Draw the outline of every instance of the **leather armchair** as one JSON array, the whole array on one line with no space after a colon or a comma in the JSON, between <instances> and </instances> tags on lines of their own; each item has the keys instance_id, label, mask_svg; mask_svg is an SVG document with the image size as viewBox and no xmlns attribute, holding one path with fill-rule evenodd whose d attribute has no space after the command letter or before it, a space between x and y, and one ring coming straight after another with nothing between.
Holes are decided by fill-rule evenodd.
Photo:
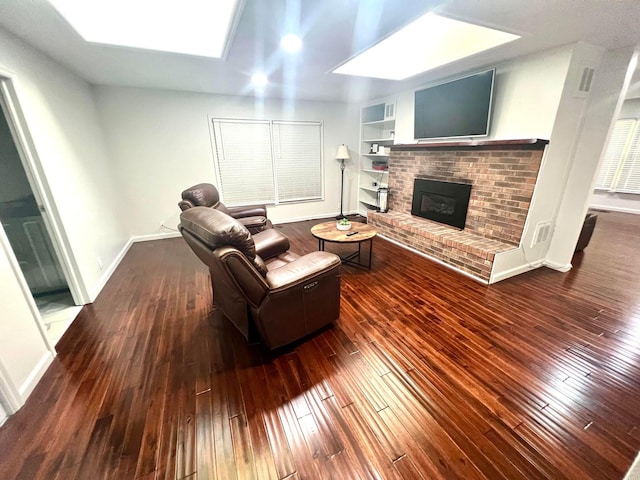
<instances>
[{"instance_id":1,"label":"leather armchair","mask_svg":"<svg viewBox=\"0 0 640 480\"><path fill-rule=\"evenodd\" d=\"M304 337L335 321L340 315L340 259L337 255L320 251L301 256L288 251L289 243L288 238L274 229L261 232L252 236L240 222L217 210L204 207L193 207L182 212L179 230L195 254L209 267L214 297L214 306L220 309L249 341L256 332L262 342L270 349L274 349Z\"/></svg>"},{"instance_id":2,"label":"leather armchair","mask_svg":"<svg viewBox=\"0 0 640 480\"><path fill-rule=\"evenodd\" d=\"M588 245L593 234L594 229L597 221L597 215L590 213L586 215L574 252L578 252L584 250Z\"/></svg>"},{"instance_id":3,"label":"leather armchair","mask_svg":"<svg viewBox=\"0 0 640 480\"><path fill-rule=\"evenodd\" d=\"M257 205L237 207L227 207L220 201L218 189L213 185L205 183L192 186L181 193L182 200L178 204L182 211L197 206L203 206L216 209L239 220L242 224L248 228L251 233L256 233L273 227L271 221L267 219L267 211L265 205Z\"/></svg>"}]
</instances>

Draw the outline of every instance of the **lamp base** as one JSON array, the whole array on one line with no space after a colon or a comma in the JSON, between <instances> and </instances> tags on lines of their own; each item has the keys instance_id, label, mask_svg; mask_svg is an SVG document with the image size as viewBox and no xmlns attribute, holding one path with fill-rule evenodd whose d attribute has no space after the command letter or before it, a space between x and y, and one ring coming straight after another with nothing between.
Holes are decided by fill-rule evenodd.
<instances>
[{"instance_id":1,"label":"lamp base","mask_svg":"<svg viewBox=\"0 0 640 480\"><path fill-rule=\"evenodd\" d=\"M334 218L336 218L336 220L340 220L344 218L348 218L345 215L341 214L340 214Z\"/></svg>"}]
</instances>

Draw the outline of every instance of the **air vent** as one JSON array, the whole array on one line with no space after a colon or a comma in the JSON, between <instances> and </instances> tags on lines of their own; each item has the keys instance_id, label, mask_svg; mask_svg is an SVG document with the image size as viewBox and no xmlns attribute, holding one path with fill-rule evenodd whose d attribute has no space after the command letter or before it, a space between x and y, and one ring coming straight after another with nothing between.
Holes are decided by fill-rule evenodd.
<instances>
[{"instance_id":1,"label":"air vent","mask_svg":"<svg viewBox=\"0 0 640 480\"><path fill-rule=\"evenodd\" d=\"M582 72L579 76L579 80L576 91L574 95L576 97L584 98L590 92L595 72L594 68L587 67L583 67Z\"/></svg>"},{"instance_id":2,"label":"air vent","mask_svg":"<svg viewBox=\"0 0 640 480\"><path fill-rule=\"evenodd\" d=\"M539 222L536 226L536 228L531 245L533 247L548 240L551 232L551 222L547 221Z\"/></svg>"}]
</instances>

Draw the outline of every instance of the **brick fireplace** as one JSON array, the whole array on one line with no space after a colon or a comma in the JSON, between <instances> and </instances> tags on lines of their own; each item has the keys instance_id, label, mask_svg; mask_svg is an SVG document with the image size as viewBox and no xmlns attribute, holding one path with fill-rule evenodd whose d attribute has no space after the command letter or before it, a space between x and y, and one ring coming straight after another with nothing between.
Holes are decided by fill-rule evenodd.
<instances>
[{"instance_id":1,"label":"brick fireplace","mask_svg":"<svg viewBox=\"0 0 640 480\"><path fill-rule=\"evenodd\" d=\"M519 245L529 209L543 154L547 141L535 139L524 140L459 142L401 145L392 146L389 161L389 213L369 212L368 221L377 228L380 234L472 275L489 283L494 255L514 248ZM465 229L461 230L411 215L413 188L415 178L472 184Z\"/></svg>"}]
</instances>

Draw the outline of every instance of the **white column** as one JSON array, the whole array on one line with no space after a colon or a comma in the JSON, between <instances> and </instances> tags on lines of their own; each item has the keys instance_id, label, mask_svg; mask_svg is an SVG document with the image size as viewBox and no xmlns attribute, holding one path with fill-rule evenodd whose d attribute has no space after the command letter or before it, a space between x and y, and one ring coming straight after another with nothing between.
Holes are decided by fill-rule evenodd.
<instances>
[{"instance_id":1,"label":"white column","mask_svg":"<svg viewBox=\"0 0 640 480\"><path fill-rule=\"evenodd\" d=\"M554 234L544 262L555 268L566 270L572 267L570 263L588 206L589 197L593 189L593 182L614 121L620 109L636 64L636 53L632 47L605 52L595 76L583 120L583 124L577 135L569 172L556 218Z\"/></svg>"}]
</instances>

